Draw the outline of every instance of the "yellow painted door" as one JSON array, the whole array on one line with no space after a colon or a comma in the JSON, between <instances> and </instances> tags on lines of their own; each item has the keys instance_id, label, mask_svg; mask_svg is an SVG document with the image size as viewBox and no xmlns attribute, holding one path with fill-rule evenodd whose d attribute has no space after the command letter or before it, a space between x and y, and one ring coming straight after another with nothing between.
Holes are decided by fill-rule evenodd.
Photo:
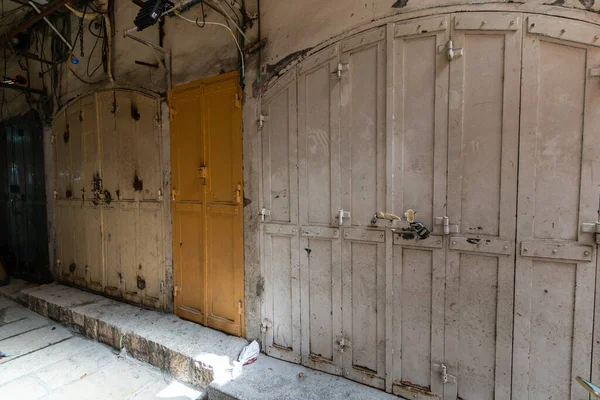
<instances>
[{"instance_id":1,"label":"yellow painted door","mask_svg":"<svg viewBox=\"0 0 600 400\"><path fill-rule=\"evenodd\" d=\"M173 114L171 129L173 248L175 275L175 312L179 316L234 335L243 335L243 217L241 115L240 91L237 74L227 74L178 87L172 92L171 103Z\"/></svg>"}]
</instances>

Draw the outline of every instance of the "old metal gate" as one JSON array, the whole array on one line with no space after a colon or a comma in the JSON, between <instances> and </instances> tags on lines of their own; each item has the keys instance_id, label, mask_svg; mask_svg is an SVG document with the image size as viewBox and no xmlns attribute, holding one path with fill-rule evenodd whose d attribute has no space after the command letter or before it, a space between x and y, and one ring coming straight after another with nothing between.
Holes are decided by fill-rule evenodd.
<instances>
[{"instance_id":1,"label":"old metal gate","mask_svg":"<svg viewBox=\"0 0 600 400\"><path fill-rule=\"evenodd\" d=\"M52 280L49 268L48 251L44 162L43 127L37 113L32 112L28 114L14 117L3 122L0 128L0 216L0 256L9 268L12 276L39 282L46 283Z\"/></svg>"},{"instance_id":2,"label":"old metal gate","mask_svg":"<svg viewBox=\"0 0 600 400\"><path fill-rule=\"evenodd\" d=\"M175 272L175 313L185 318L239 336L244 335L243 290L244 286L243 261L243 214L241 116L241 94L236 73L203 80L176 88L171 94L173 115L171 133L173 240L173 251Z\"/></svg>"},{"instance_id":3,"label":"old metal gate","mask_svg":"<svg viewBox=\"0 0 600 400\"><path fill-rule=\"evenodd\" d=\"M443 15L397 22L347 38L308 57L270 86L263 97L261 114L258 120L262 141L262 258L265 287L262 327L267 354L362 382L413 399L453 399L564 398L581 395L571 383L576 375L590 376L596 258L593 234L581 232L581 222L588 231L598 219L600 175L598 144L592 141L591 132L598 124L600 59L594 43L600 28L586 24L518 13L475 12ZM416 210L416 219L433 231L427 239L417 241L404 222L372 219L378 210L401 216L409 209Z\"/></svg>"},{"instance_id":4,"label":"old metal gate","mask_svg":"<svg viewBox=\"0 0 600 400\"><path fill-rule=\"evenodd\" d=\"M53 136L55 155L55 195L56 259L61 281L131 302L162 309L165 304L165 268L163 236L163 189L159 99L149 94L123 89L101 91L75 99L59 112L53 121Z\"/></svg>"}]
</instances>

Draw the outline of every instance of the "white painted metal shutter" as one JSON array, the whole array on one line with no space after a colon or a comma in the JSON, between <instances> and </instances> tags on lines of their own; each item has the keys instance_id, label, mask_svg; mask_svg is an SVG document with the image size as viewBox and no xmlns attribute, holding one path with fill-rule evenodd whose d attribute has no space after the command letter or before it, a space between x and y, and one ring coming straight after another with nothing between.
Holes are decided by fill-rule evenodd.
<instances>
[{"instance_id":1,"label":"white painted metal shutter","mask_svg":"<svg viewBox=\"0 0 600 400\"><path fill-rule=\"evenodd\" d=\"M596 277L596 248L593 234L581 232L581 223L598 221L598 209L600 190L600 142L597 135L600 122L600 80L593 71L600 66L600 49L596 47L600 28L590 25L541 16L528 16L523 53L523 77L520 152L519 205L517 238L519 246L517 254L513 386L513 399L571 399L588 398L588 394L573 380L579 375L589 379L592 362L592 332L594 324L594 284ZM597 365L593 379L599 379Z\"/></svg>"},{"instance_id":2,"label":"white painted metal shutter","mask_svg":"<svg viewBox=\"0 0 600 400\"><path fill-rule=\"evenodd\" d=\"M298 65L298 143L300 196L299 209L301 235L300 241L302 342L302 364L333 374L341 374L342 356L340 345L342 338L342 285L340 229L338 216L341 208L340 121L340 91L341 71L339 67L339 44L312 56Z\"/></svg>"},{"instance_id":3,"label":"white painted metal shutter","mask_svg":"<svg viewBox=\"0 0 600 400\"><path fill-rule=\"evenodd\" d=\"M446 306L445 357L449 374L454 375L445 386L445 399L506 399L510 398L514 269L515 229L519 119L519 103L521 40L520 15L495 13L469 13L454 16L451 35L454 47L463 49L465 55L450 62L448 165L448 215L451 224L457 226L456 232L450 235L447 255L446 276Z\"/></svg>"},{"instance_id":4,"label":"white painted metal shutter","mask_svg":"<svg viewBox=\"0 0 600 400\"><path fill-rule=\"evenodd\" d=\"M374 214L386 207L386 133L385 107L386 93L386 28L378 28L355 36L341 42L341 62L343 70L341 76L341 132L342 209L351 212L346 225L352 226L342 230L343 320L344 353L343 358L344 376L379 388L385 389L386 343L386 261L385 254L386 231L369 229Z\"/></svg>"},{"instance_id":5,"label":"white painted metal shutter","mask_svg":"<svg viewBox=\"0 0 600 400\"><path fill-rule=\"evenodd\" d=\"M439 16L394 24L393 56L392 60L393 96L387 107L394 114L388 148L392 148L393 174L388 184L393 190L392 213L401 216L408 209L416 210L416 219L429 227L434 226L434 217L446 215L446 177L449 62L444 51L439 51L438 47L444 48L449 38L449 16ZM405 239L399 232L393 235L393 294L388 324L392 326L390 339L393 357L391 376L393 393L413 399L431 399L431 395L443 396L443 386L439 372L434 369L433 364L440 365L444 360L444 302L445 260L444 239L442 235L433 235L427 240L418 241Z\"/></svg>"},{"instance_id":6,"label":"white painted metal shutter","mask_svg":"<svg viewBox=\"0 0 600 400\"><path fill-rule=\"evenodd\" d=\"M264 94L261 113L261 123L263 188L262 207L268 215L264 215L262 256L265 280L265 293L263 331L265 331L265 353L292 362L301 363L300 320L300 286L297 159L297 121L296 70L292 69Z\"/></svg>"}]
</instances>

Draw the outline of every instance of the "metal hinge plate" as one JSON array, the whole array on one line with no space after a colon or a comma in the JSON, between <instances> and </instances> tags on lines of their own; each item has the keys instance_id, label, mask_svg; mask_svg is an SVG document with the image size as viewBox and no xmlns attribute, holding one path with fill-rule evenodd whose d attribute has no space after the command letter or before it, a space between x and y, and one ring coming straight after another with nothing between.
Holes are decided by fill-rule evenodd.
<instances>
[{"instance_id":1,"label":"metal hinge plate","mask_svg":"<svg viewBox=\"0 0 600 400\"><path fill-rule=\"evenodd\" d=\"M593 222L591 223L582 223L581 226L581 232L586 233L600 233L600 222Z\"/></svg>"},{"instance_id":2,"label":"metal hinge plate","mask_svg":"<svg viewBox=\"0 0 600 400\"><path fill-rule=\"evenodd\" d=\"M443 233L446 235L453 233L459 233L460 230L458 225L454 224L450 224L450 218L446 216L442 216L444 217L436 217L434 222L436 226L437 225L443 226Z\"/></svg>"},{"instance_id":3,"label":"metal hinge plate","mask_svg":"<svg viewBox=\"0 0 600 400\"><path fill-rule=\"evenodd\" d=\"M242 315L243 311L243 303L242 301L238 301L238 314L241 315Z\"/></svg>"},{"instance_id":4,"label":"metal hinge plate","mask_svg":"<svg viewBox=\"0 0 600 400\"><path fill-rule=\"evenodd\" d=\"M271 214L270 210L266 209L267 208L262 208L259 213L261 220L261 222L264 222L266 216L270 216Z\"/></svg>"},{"instance_id":5,"label":"metal hinge plate","mask_svg":"<svg viewBox=\"0 0 600 400\"><path fill-rule=\"evenodd\" d=\"M440 364L433 364L433 368L435 371L440 373L441 379L443 384L452 383L456 383L456 377L447 373L448 368L446 364L442 363Z\"/></svg>"},{"instance_id":6,"label":"metal hinge plate","mask_svg":"<svg viewBox=\"0 0 600 400\"><path fill-rule=\"evenodd\" d=\"M464 51L463 48L454 48L454 44L452 39L450 39L445 46L444 49L446 52L446 56L449 61L451 61L464 55Z\"/></svg>"},{"instance_id":7,"label":"metal hinge plate","mask_svg":"<svg viewBox=\"0 0 600 400\"><path fill-rule=\"evenodd\" d=\"M181 290L181 287L180 287L176 285L174 285L173 289L173 293L174 297L176 297L180 294Z\"/></svg>"},{"instance_id":8,"label":"metal hinge plate","mask_svg":"<svg viewBox=\"0 0 600 400\"><path fill-rule=\"evenodd\" d=\"M269 117L265 115L261 114L260 113L258 120L258 124L260 129L262 129L264 125L264 121L265 122L269 120Z\"/></svg>"}]
</instances>

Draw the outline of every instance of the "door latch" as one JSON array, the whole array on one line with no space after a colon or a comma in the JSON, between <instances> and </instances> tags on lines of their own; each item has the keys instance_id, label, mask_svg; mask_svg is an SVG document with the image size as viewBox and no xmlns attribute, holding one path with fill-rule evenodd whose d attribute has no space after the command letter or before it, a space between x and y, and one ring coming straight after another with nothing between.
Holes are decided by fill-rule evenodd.
<instances>
[{"instance_id":1,"label":"door latch","mask_svg":"<svg viewBox=\"0 0 600 400\"><path fill-rule=\"evenodd\" d=\"M337 346L338 350L342 353L350 346L350 342L347 338L343 337L342 337L336 341Z\"/></svg>"},{"instance_id":2,"label":"door latch","mask_svg":"<svg viewBox=\"0 0 600 400\"><path fill-rule=\"evenodd\" d=\"M452 383L456 383L456 377L452 375L449 375L447 369L448 371L447 365L443 363L441 364L434 364L433 366L435 371L440 372L440 376L443 384Z\"/></svg>"},{"instance_id":3,"label":"door latch","mask_svg":"<svg viewBox=\"0 0 600 400\"><path fill-rule=\"evenodd\" d=\"M345 211L342 209L340 209L338 215L338 220L339 226L342 226L343 224L344 218L350 218L351 214L349 211Z\"/></svg>"},{"instance_id":4,"label":"door latch","mask_svg":"<svg viewBox=\"0 0 600 400\"><path fill-rule=\"evenodd\" d=\"M450 224L450 218L446 216L442 216L444 217L436 217L435 220L435 225L439 225L443 226L443 235L447 235L451 233L459 233L459 226L457 225Z\"/></svg>"},{"instance_id":5,"label":"door latch","mask_svg":"<svg viewBox=\"0 0 600 400\"><path fill-rule=\"evenodd\" d=\"M593 222L589 223L582 223L581 226L581 232L586 233L591 233L596 235L596 242L600 244L600 222Z\"/></svg>"},{"instance_id":6,"label":"door latch","mask_svg":"<svg viewBox=\"0 0 600 400\"><path fill-rule=\"evenodd\" d=\"M270 210L265 209L267 208L262 208L259 213L261 221L262 222L264 222L266 216L270 216L271 214Z\"/></svg>"},{"instance_id":7,"label":"door latch","mask_svg":"<svg viewBox=\"0 0 600 400\"><path fill-rule=\"evenodd\" d=\"M347 64L338 63L336 69L332 74L336 79L340 80L342 77L342 75L343 71L348 70L348 64L346 63Z\"/></svg>"},{"instance_id":8,"label":"door latch","mask_svg":"<svg viewBox=\"0 0 600 400\"><path fill-rule=\"evenodd\" d=\"M453 40L449 40L446 45L446 53L448 61L452 61L456 58L458 58L464 55L464 51L463 48L454 48L454 45Z\"/></svg>"}]
</instances>

